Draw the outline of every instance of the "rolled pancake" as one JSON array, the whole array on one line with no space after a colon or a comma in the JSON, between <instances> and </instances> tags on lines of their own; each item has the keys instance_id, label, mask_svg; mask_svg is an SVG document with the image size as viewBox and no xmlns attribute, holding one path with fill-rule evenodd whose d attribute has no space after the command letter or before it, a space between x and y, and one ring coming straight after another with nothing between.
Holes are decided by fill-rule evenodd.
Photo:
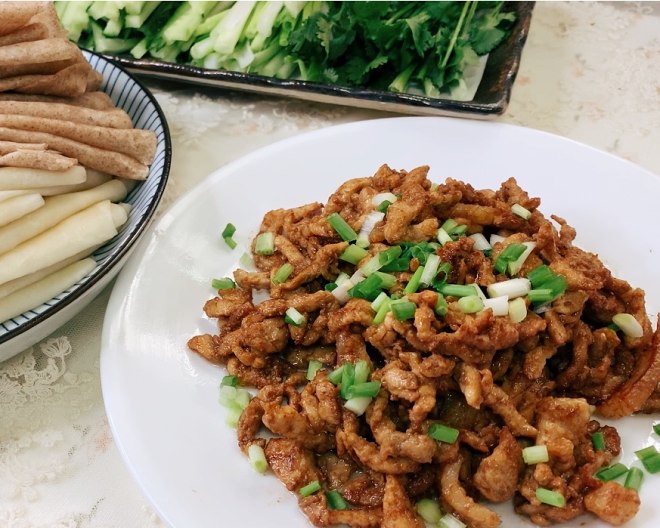
<instances>
[{"instance_id":1,"label":"rolled pancake","mask_svg":"<svg viewBox=\"0 0 660 528\"><path fill-rule=\"evenodd\" d=\"M29 193L10 198L0 203L0 227L4 226L42 207L45 203L43 197L37 193Z\"/></svg>"},{"instance_id":2,"label":"rolled pancake","mask_svg":"<svg viewBox=\"0 0 660 528\"><path fill-rule=\"evenodd\" d=\"M76 63L76 59L67 59L63 60L44 63L26 63L3 67L0 71L0 79L4 79L14 77L28 75L47 75L54 74Z\"/></svg>"},{"instance_id":3,"label":"rolled pancake","mask_svg":"<svg viewBox=\"0 0 660 528\"><path fill-rule=\"evenodd\" d=\"M93 270L97 266L93 258L87 258L69 265L20 290L0 299L0 321L5 321L15 317L27 311L38 307L74 285Z\"/></svg>"},{"instance_id":4,"label":"rolled pancake","mask_svg":"<svg viewBox=\"0 0 660 528\"><path fill-rule=\"evenodd\" d=\"M6 101L0 100L0 114L21 115L45 118L102 127L128 129L133 127L131 120L126 112L118 108L103 110L98 110L69 104L50 102Z\"/></svg>"},{"instance_id":5,"label":"rolled pancake","mask_svg":"<svg viewBox=\"0 0 660 528\"><path fill-rule=\"evenodd\" d=\"M15 66L20 64L35 63L46 63L56 61L76 59L81 55L79 48L74 44L62 38L51 38L28 42L24 42L7 46L0 47L0 67Z\"/></svg>"},{"instance_id":6,"label":"rolled pancake","mask_svg":"<svg viewBox=\"0 0 660 528\"><path fill-rule=\"evenodd\" d=\"M0 79L0 91L7 91L11 90L28 94L44 94L69 97L81 95L95 86L100 85L100 80L96 72L92 72L86 64L75 63L53 74L37 75L23 75Z\"/></svg>"},{"instance_id":7,"label":"rolled pancake","mask_svg":"<svg viewBox=\"0 0 660 528\"><path fill-rule=\"evenodd\" d=\"M50 95L27 94L23 94L11 92L0 93L0 101L44 102L71 105L100 110L112 109L116 107L109 96L103 92L97 91L82 94L74 97L62 97Z\"/></svg>"},{"instance_id":8,"label":"rolled pancake","mask_svg":"<svg viewBox=\"0 0 660 528\"><path fill-rule=\"evenodd\" d=\"M71 168L79 163L76 159L64 156L55 151L47 150L48 151L30 150L18 150L0 156L0 166L20 168L18 167L58 171L63 171Z\"/></svg>"},{"instance_id":9,"label":"rolled pancake","mask_svg":"<svg viewBox=\"0 0 660 528\"><path fill-rule=\"evenodd\" d=\"M0 46L5 46L25 42L39 40L50 37L50 32L47 26L41 22L33 22L11 33L0 36Z\"/></svg>"},{"instance_id":10,"label":"rolled pancake","mask_svg":"<svg viewBox=\"0 0 660 528\"><path fill-rule=\"evenodd\" d=\"M103 243L116 236L118 232L117 228L127 221L128 216L124 208L109 201L105 201L96 204L70 217L53 227L30 239L0 256L0 285L4 283L37 271L85 250Z\"/></svg>"},{"instance_id":11,"label":"rolled pancake","mask_svg":"<svg viewBox=\"0 0 660 528\"><path fill-rule=\"evenodd\" d=\"M46 133L69 139L99 148L125 154L144 164L149 164L153 160L157 143L155 133L150 130L127 128L122 129L82 124L64 120L23 115L0 114L0 127L11 129Z\"/></svg>"},{"instance_id":12,"label":"rolled pancake","mask_svg":"<svg viewBox=\"0 0 660 528\"><path fill-rule=\"evenodd\" d=\"M31 18L37 14L43 3L39 2L13 1L4 1L0 3L0 35L4 35L9 34L19 29L28 24Z\"/></svg>"},{"instance_id":13,"label":"rolled pancake","mask_svg":"<svg viewBox=\"0 0 660 528\"><path fill-rule=\"evenodd\" d=\"M0 167L0 190L17 190L32 189L40 187L48 187L56 185L66 185L82 183L86 180L86 172L84 167L77 165L65 171L54 171L38 169L6 167Z\"/></svg>"},{"instance_id":14,"label":"rolled pancake","mask_svg":"<svg viewBox=\"0 0 660 528\"><path fill-rule=\"evenodd\" d=\"M58 151L67 157L76 158L81 165L119 177L131 179L142 180L148 176L148 166L127 155L91 146L77 141L47 133L18 130L0 127L0 140L22 142L29 142L46 143L50 149ZM2 189L2 180L0 176L0 189ZM58 185L56 183L43 185Z\"/></svg>"},{"instance_id":15,"label":"rolled pancake","mask_svg":"<svg viewBox=\"0 0 660 528\"><path fill-rule=\"evenodd\" d=\"M20 143L8 141L0 141L0 156L18 150L39 150L43 151L47 150L47 145L44 143Z\"/></svg>"},{"instance_id":16,"label":"rolled pancake","mask_svg":"<svg viewBox=\"0 0 660 528\"><path fill-rule=\"evenodd\" d=\"M45 204L39 209L5 226L0 229L0 255L4 254L22 243L55 226L69 217L97 203L108 200L114 202L122 201L126 196L128 191L126 185L119 180L112 180L97 187L83 191L45 198Z\"/></svg>"}]
</instances>

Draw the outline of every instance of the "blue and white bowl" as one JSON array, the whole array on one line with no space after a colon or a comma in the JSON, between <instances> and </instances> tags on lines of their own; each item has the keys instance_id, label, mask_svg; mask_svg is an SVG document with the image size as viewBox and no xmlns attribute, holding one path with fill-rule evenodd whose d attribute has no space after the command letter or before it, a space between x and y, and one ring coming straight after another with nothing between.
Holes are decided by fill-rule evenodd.
<instances>
[{"instance_id":1,"label":"blue and white bowl","mask_svg":"<svg viewBox=\"0 0 660 528\"><path fill-rule=\"evenodd\" d=\"M96 268L72 287L40 306L9 320L0 323L0 361L6 360L47 336L82 310L118 273L149 224L162 197L169 175L171 156L171 142L165 117L155 98L144 86L121 67L96 54L84 51L85 56L95 70L99 71L103 76L102 90L108 94L116 105L127 112L136 128L153 130L157 137L156 155L146 180L135 187L123 201L131 205L128 221L122 228L118 235L97 250L92 256L97 262Z\"/></svg>"}]
</instances>

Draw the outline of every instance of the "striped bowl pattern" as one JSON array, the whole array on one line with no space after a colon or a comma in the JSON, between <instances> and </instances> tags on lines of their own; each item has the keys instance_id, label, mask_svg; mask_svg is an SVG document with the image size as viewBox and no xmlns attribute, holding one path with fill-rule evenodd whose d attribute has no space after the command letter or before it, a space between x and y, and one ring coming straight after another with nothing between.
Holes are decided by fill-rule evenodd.
<instances>
[{"instance_id":1,"label":"striped bowl pattern","mask_svg":"<svg viewBox=\"0 0 660 528\"><path fill-rule=\"evenodd\" d=\"M149 224L162 197L169 175L171 156L171 144L169 132L165 117L155 98L144 86L121 67L100 56L88 51L82 51L93 68L101 73L104 79L101 89L109 95L117 107L125 110L131 118L135 128L153 130L157 137L157 150L147 178L133 189L124 201L131 205L128 221L122 228L118 235L97 250L92 256L97 264L96 268L72 287L40 306L9 320L0 323L0 361L4 358L2 353L3 345L19 335L35 327L66 306L76 302L87 291L109 274L115 275Z\"/></svg>"}]
</instances>

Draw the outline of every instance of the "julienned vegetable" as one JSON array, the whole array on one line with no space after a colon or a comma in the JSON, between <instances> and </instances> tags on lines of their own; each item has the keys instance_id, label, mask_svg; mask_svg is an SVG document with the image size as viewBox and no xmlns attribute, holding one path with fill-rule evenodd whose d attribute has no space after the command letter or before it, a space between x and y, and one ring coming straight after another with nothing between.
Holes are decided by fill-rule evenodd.
<instances>
[{"instance_id":1,"label":"julienned vegetable","mask_svg":"<svg viewBox=\"0 0 660 528\"><path fill-rule=\"evenodd\" d=\"M297 78L310 81L401 92L420 91L433 98L450 91L457 98L465 88L464 71L499 45L506 37L515 21L515 14L504 10L504 2L285 2L60 2L55 2L61 20L71 39L83 47L102 53L117 54L128 53L138 59L145 57L208 68L251 73L284 79Z\"/></svg>"}]
</instances>

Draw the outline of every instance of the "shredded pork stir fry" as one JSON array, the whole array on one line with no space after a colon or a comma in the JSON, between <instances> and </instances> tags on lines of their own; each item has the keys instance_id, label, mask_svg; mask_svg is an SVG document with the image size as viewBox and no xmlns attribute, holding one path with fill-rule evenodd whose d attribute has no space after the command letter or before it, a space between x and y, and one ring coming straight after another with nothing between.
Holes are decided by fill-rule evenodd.
<instances>
[{"instance_id":1,"label":"shredded pork stir fry","mask_svg":"<svg viewBox=\"0 0 660 528\"><path fill-rule=\"evenodd\" d=\"M239 270L203 308L208 317L219 319L219 334L194 336L187 345L205 358L228 368L228 383L259 390L243 407L237 425L239 447L252 459L263 455L267 466L298 499L300 507L314 526L348 525L354 527L424 527L424 520L444 526L499 527L502 521L487 503L512 501L515 511L543 527L590 513L613 525L622 525L637 513L640 503L636 486L599 478L595 474L614 463L621 446L617 431L594 420L591 413L612 419L660 409L660 332L654 332L645 310L644 292L613 276L595 255L572 245L576 232L560 217L547 218L539 211L540 199L530 197L511 177L497 190L478 190L453 178L435 186L427 177L428 166L400 172L383 165L374 176L348 180L326 202L267 212L252 248L256 271ZM270 298L256 303L253 294L264 289Z\"/></svg>"}]
</instances>

